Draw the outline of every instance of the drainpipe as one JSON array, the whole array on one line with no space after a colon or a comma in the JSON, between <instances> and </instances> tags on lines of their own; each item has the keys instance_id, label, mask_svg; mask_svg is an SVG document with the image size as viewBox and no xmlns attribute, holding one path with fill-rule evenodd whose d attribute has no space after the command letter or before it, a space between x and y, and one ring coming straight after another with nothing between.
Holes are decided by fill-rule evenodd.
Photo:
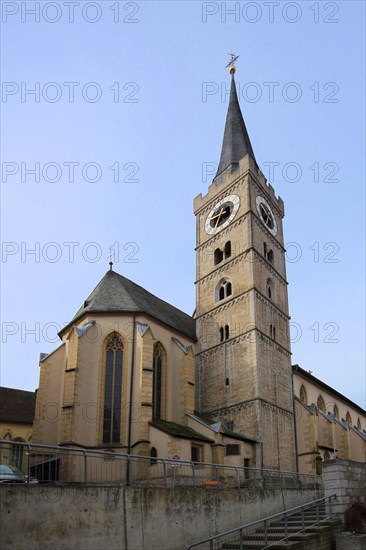
<instances>
[{"instance_id":1,"label":"drainpipe","mask_svg":"<svg viewBox=\"0 0 366 550\"><path fill-rule=\"evenodd\" d=\"M297 433L296 418L295 398L294 389L294 373L291 366L291 372L292 392L293 411L294 417L294 425L295 445L295 453L296 467L296 471L299 472L298 453ZM295 372L297 370L296 366L295 368Z\"/></svg>"},{"instance_id":2,"label":"drainpipe","mask_svg":"<svg viewBox=\"0 0 366 550\"><path fill-rule=\"evenodd\" d=\"M128 431L128 445L127 454L130 455L131 453L131 436L132 426L133 394L134 367L135 349L135 324L136 326L135 319L136 317L134 313L133 318L133 329L132 344L131 363L130 374L131 372L130 383L130 397L129 408ZM130 460L127 460L126 484L129 485L130 483Z\"/></svg>"}]
</instances>

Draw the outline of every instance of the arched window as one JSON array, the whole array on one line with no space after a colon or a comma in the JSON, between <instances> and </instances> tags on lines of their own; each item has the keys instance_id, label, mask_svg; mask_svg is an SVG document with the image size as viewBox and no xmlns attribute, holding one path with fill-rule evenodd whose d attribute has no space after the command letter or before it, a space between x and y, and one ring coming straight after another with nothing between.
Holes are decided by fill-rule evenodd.
<instances>
[{"instance_id":1,"label":"arched window","mask_svg":"<svg viewBox=\"0 0 366 550\"><path fill-rule=\"evenodd\" d=\"M227 281L229 280L225 280L220 282L217 288L216 293L216 301L220 301L228 297L232 294L232 287L231 282Z\"/></svg>"},{"instance_id":2,"label":"arched window","mask_svg":"<svg viewBox=\"0 0 366 550\"><path fill-rule=\"evenodd\" d=\"M217 248L214 252L214 265L216 265L222 262L223 258L223 253L220 248Z\"/></svg>"},{"instance_id":3,"label":"arched window","mask_svg":"<svg viewBox=\"0 0 366 550\"><path fill-rule=\"evenodd\" d=\"M221 326L219 330L220 336L220 342L223 342L224 340L224 328L222 327Z\"/></svg>"},{"instance_id":4,"label":"arched window","mask_svg":"<svg viewBox=\"0 0 366 550\"><path fill-rule=\"evenodd\" d=\"M106 350L104 398L103 434L103 443L120 443L121 418L122 382L123 354L123 343L117 333L113 333L107 341Z\"/></svg>"},{"instance_id":5,"label":"arched window","mask_svg":"<svg viewBox=\"0 0 366 550\"><path fill-rule=\"evenodd\" d=\"M276 327L274 325L270 324L270 337L274 340L276 340Z\"/></svg>"},{"instance_id":6,"label":"arched window","mask_svg":"<svg viewBox=\"0 0 366 550\"><path fill-rule=\"evenodd\" d=\"M264 242L263 245L263 253L265 258L271 263L273 263L273 250L269 248L266 242Z\"/></svg>"},{"instance_id":7,"label":"arched window","mask_svg":"<svg viewBox=\"0 0 366 550\"><path fill-rule=\"evenodd\" d=\"M157 451L155 447L152 447L150 451L150 464L152 465L157 464Z\"/></svg>"},{"instance_id":8,"label":"arched window","mask_svg":"<svg viewBox=\"0 0 366 550\"><path fill-rule=\"evenodd\" d=\"M300 390L300 399L303 403L307 404L307 393L305 388L304 385L301 385Z\"/></svg>"},{"instance_id":9,"label":"arched window","mask_svg":"<svg viewBox=\"0 0 366 550\"><path fill-rule=\"evenodd\" d=\"M225 325L225 339L226 341L229 337L229 326L227 325Z\"/></svg>"},{"instance_id":10,"label":"arched window","mask_svg":"<svg viewBox=\"0 0 366 550\"><path fill-rule=\"evenodd\" d=\"M325 413L326 412L326 408L324 400L322 396L320 395L319 394L317 401L317 405L318 409Z\"/></svg>"},{"instance_id":11,"label":"arched window","mask_svg":"<svg viewBox=\"0 0 366 550\"><path fill-rule=\"evenodd\" d=\"M352 419L350 414L349 411L347 411L346 416L346 421L351 427L352 425Z\"/></svg>"},{"instance_id":12,"label":"arched window","mask_svg":"<svg viewBox=\"0 0 366 550\"><path fill-rule=\"evenodd\" d=\"M225 259L229 258L231 255L231 241L227 241L229 242L226 242L224 250Z\"/></svg>"},{"instance_id":13,"label":"arched window","mask_svg":"<svg viewBox=\"0 0 366 550\"><path fill-rule=\"evenodd\" d=\"M272 300L274 299L274 290L273 283L272 279L268 278L266 282L266 294L269 299Z\"/></svg>"},{"instance_id":14,"label":"arched window","mask_svg":"<svg viewBox=\"0 0 366 550\"><path fill-rule=\"evenodd\" d=\"M357 420L357 427L361 432L361 422L359 417Z\"/></svg>"},{"instance_id":15,"label":"arched window","mask_svg":"<svg viewBox=\"0 0 366 550\"><path fill-rule=\"evenodd\" d=\"M339 419L339 411L337 405L335 404L333 408L333 414L335 418Z\"/></svg>"},{"instance_id":16,"label":"arched window","mask_svg":"<svg viewBox=\"0 0 366 550\"><path fill-rule=\"evenodd\" d=\"M154 345L153 362L153 418L159 419L162 418L163 412L163 377L164 359L165 355L162 345L158 343Z\"/></svg>"}]
</instances>

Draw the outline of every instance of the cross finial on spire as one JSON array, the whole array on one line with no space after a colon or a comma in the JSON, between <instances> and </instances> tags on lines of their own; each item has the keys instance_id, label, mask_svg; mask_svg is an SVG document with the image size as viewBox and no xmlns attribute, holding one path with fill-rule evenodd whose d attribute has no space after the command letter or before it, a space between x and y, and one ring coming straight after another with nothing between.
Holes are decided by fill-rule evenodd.
<instances>
[{"instance_id":1,"label":"cross finial on spire","mask_svg":"<svg viewBox=\"0 0 366 550\"><path fill-rule=\"evenodd\" d=\"M218 177L230 167L232 171L236 169L240 160L248 154L254 161L255 165L257 165L249 137L241 111L237 94L234 74L236 70L235 63L239 56L230 51L231 61L225 66L228 67L231 75L231 85L228 109L225 126L224 135L220 159L217 172L215 177L216 185L223 180Z\"/></svg>"},{"instance_id":2,"label":"cross finial on spire","mask_svg":"<svg viewBox=\"0 0 366 550\"><path fill-rule=\"evenodd\" d=\"M236 70L235 63L239 56L234 52L230 52L228 55L232 56L229 62L226 66L225 68L229 67L229 71L231 75L235 74Z\"/></svg>"}]
</instances>

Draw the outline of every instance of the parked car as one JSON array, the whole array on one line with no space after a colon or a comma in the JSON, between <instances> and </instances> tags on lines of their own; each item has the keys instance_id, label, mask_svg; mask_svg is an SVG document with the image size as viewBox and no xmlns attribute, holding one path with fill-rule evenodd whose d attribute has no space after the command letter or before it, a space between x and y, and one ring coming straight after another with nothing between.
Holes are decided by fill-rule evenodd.
<instances>
[{"instance_id":1,"label":"parked car","mask_svg":"<svg viewBox=\"0 0 366 550\"><path fill-rule=\"evenodd\" d=\"M0 464L0 483L27 483L27 476L22 473L19 469L14 466L4 464ZM34 478L30 478L30 483L38 483L38 481Z\"/></svg>"}]
</instances>

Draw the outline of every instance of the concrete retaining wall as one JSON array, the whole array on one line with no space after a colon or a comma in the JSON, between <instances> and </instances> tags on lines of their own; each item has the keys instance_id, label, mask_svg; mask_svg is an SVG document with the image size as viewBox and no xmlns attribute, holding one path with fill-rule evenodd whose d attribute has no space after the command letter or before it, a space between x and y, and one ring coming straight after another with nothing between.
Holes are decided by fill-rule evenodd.
<instances>
[{"instance_id":1,"label":"concrete retaining wall","mask_svg":"<svg viewBox=\"0 0 366 550\"><path fill-rule=\"evenodd\" d=\"M314 500L324 496L316 491L301 491L295 490L275 491L255 489L199 489L177 488L173 489L138 487L106 486L1 486L0 491L1 550L98 550L105 548L112 550L181 550L191 543L215 534Z\"/></svg>"}]
</instances>

